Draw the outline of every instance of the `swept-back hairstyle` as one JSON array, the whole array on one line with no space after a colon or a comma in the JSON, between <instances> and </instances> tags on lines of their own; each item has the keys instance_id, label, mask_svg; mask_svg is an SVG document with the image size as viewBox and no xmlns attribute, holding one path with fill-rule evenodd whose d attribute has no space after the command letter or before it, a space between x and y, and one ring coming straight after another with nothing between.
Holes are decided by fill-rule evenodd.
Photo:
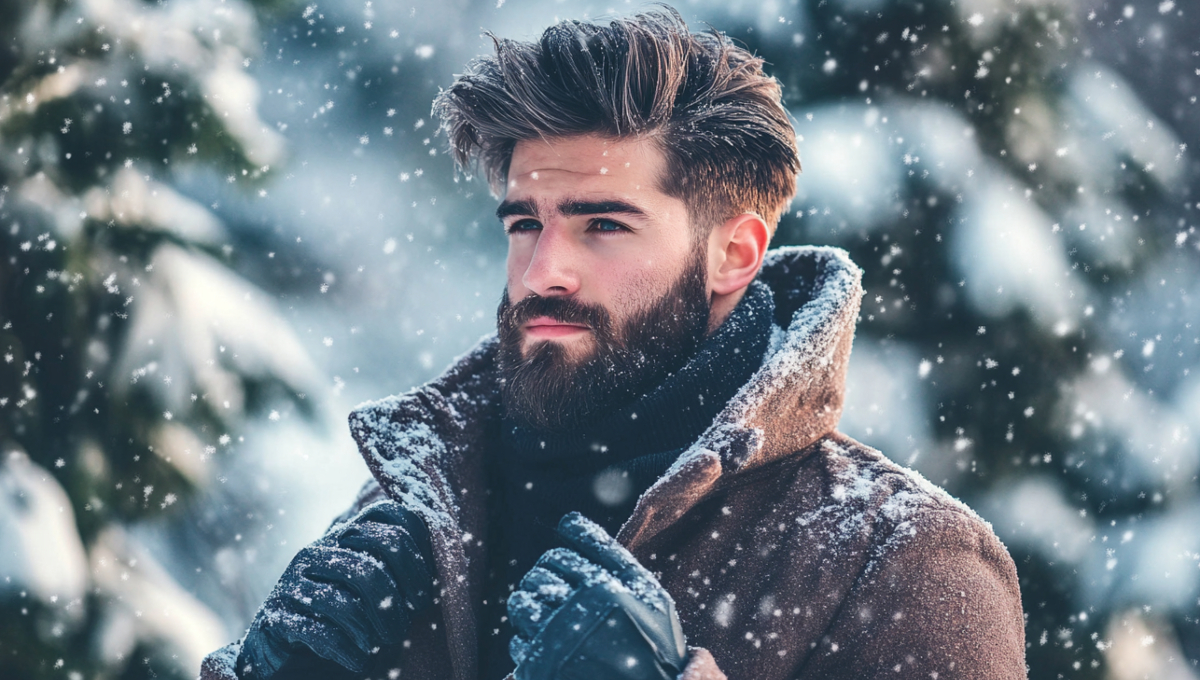
<instances>
[{"instance_id":1,"label":"swept-back hairstyle","mask_svg":"<svg viewBox=\"0 0 1200 680\"><path fill-rule=\"evenodd\" d=\"M757 212L772 230L794 192L800 165L794 129L782 104L778 81L762 72L762 61L717 32L691 33L680 15L670 8L611 21L608 25L566 20L547 28L538 42L523 42L493 37L496 55L478 58L434 101L434 112L448 136L457 163L468 172L476 163L495 193L502 196L514 147L519 141L593 133L618 138L649 138L655 140L666 159L665 177L660 178L661 191L685 202L693 222L710 227L741 212Z\"/></svg>"}]
</instances>

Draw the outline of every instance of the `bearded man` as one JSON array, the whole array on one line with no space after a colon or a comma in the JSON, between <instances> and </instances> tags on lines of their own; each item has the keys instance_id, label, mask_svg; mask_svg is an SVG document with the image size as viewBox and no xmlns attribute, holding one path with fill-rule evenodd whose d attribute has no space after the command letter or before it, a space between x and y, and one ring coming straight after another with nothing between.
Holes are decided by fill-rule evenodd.
<instances>
[{"instance_id":1,"label":"bearded man","mask_svg":"<svg viewBox=\"0 0 1200 680\"><path fill-rule=\"evenodd\" d=\"M836 432L861 289L860 270L835 248L766 248L800 171L796 142L776 81L763 73L762 62L718 33L691 34L679 16L668 10L600 24L562 21L533 43L497 39L495 55L475 61L434 104L460 165L479 168L501 200L497 213L509 238L506 285L497 330L436 380L409 393L360 406L350 417L351 431L373 476L353 507L290 565L243 639L207 658L205 678L271 680L303 677L589 679L815 679L918 678L1013 679L1025 677L1023 619L1014 563L988 526L969 509L880 453Z\"/></svg>"}]
</instances>

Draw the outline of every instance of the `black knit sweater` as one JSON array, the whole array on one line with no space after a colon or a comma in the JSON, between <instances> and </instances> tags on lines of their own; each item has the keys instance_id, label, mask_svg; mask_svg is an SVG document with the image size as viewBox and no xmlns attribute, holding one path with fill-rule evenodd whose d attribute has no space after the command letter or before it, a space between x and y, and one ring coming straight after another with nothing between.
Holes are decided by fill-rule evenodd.
<instances>
[{"instance_id":1,"label":"black knit sweater","mask_svg":"<svg viewBox=\"0 0 1200 680\"><path fill-rule=\"evenodd\" d=\"M769 342L774 305L770 289L755 281L723 324L701 344L694 357L655 389L609 415L576 430L563 433L536 430L503 421L500 445L491 466L491 521L489 527L489 572L480 627L481 678L502 678L514 668L506 650L514 631L507 623L504 600L545 551L559 545L554 531L561 516L576 510L614 535L631 513L638 498L713 421L717 414L760 366Z\"/></svg>"}]
</instances>

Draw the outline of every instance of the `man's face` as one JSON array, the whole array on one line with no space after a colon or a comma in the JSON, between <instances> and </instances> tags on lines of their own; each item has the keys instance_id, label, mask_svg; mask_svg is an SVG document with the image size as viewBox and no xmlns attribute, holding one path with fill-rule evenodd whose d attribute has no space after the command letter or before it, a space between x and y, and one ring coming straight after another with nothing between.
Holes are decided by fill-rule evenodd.
<instances>
[{"instance_id":1,"label":"man's face","mask_svg":"<svg viewBox=\"0 0 1200 680\"><path fill-rule=\"evenodd\" d=\"M519 142L512 156L506 197L497 211L509 236L506 295L498 314L506 407L511 415L546 429L566 428L618 406L658 383L690 356L704 334L708 321L707 250L689 223L686 205L658 189L665 161L660 151L649 140L620 140L590 135Z\"/></svg>"}]
</instances>

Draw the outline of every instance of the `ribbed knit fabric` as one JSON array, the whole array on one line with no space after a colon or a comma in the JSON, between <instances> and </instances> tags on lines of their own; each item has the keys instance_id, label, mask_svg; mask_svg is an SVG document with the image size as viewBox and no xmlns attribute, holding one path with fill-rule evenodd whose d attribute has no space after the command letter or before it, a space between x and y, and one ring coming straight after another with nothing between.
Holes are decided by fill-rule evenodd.
<instances>
[{"instance_id":1,"label":"ribbed knit fabric","mask_svg":"<svg viewBox=\"0 0 1200 680\"><path fill-rule=\"evenodd\" d=\"M513 667L506 648L514 631L506 622L504 599L546 550L560 545L554 531L561 516L576 510L599 524L614 536L631 513L638 498L713 421L715 417L760 366L769 342L774 305L770 289L755 281L723 324L703 342L693 357L682 368L649 393L596 422L570 432L545 432L503 421L500 447L491 468L492 518L489 528L489 576L480 628L482 678L503 678Z\"/></svg>"}]
</instances>

